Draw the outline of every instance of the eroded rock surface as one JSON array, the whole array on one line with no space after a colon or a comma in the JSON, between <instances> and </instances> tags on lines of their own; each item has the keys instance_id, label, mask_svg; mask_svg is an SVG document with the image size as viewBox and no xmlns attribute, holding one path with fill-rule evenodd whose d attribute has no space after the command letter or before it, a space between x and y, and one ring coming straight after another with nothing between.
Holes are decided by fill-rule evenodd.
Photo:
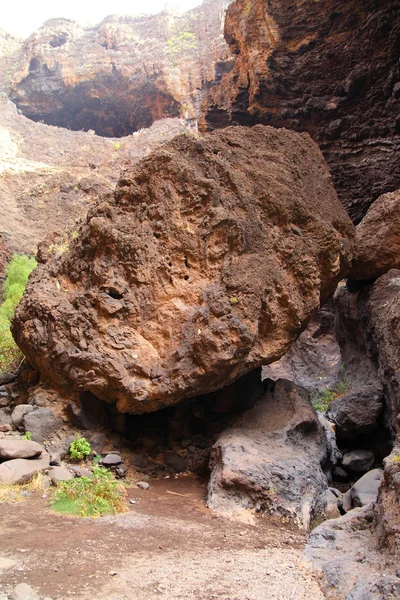
<instances>
[{"instance_id":1,"label":"eroded rock surface","mask_svg":"<svg viewBox=\"0 0 400 600\"><path fill-rule=\"evenodd\" d=\"M399 187L400 169L398 157L400 150L400 76L399 63L400 13L398 0L356 0L350 3L345 0L320 0L316 3L305 0L237 0L228 7L225 25L225 37L235 58L234 67L211 89L205 104L204 126L208 128L224 127L231 123L247 124L264 123L307 132L320 144L331 170L338 193L355 222L359 222L374 199Z\"/></svg>"},{"instance_id":2,"label":"eroded rock surface","mask_svg":"<svg viewBox=\"0 0 400 600\"><path fill-rule=\"evenodd\" d=\"M278 380L256 405L237 419L231 427L223 432L214 446L211 462L214 466L208 488L208 506L227 515L238 516L245 510L249 510L278 515L294 522L301 527L308 528L313 520L325 515L328 484L321 466L327 459L328 450L324 431L310 402L308 392L288 381Z\"/></svg>"},{"instance_id":3,"label":"eroded rock surface","mask_svg":"<svg viewBox=\"0 0 400 600\"><path fill-rule=\"evenodd\" d=\"M234 127L198 139L181 135L122 176L114 198L91 211L79 234L59 258L52 257L32 274L25 297L17 311L13 326L14 336L32 364L57 385L78 391L88 391L104 401L115 402L121 412L142 413L223 387L250 370L281 357L345 274L351 259L352 225L337 199L323 157L308 136L261 126L250 129Z\"/></svg>"},{"instance_id":4,"label":"eroded rock surface","mask_svg":"<svg viewBox=\"0 0 400 600\"><path fill-rule=\"evenodd\" d=\"M390 193L384 194L373 203L363 220L356 228L355 253L350 274L351 278L355 280L372 280L384 274L391 269L400 267L400 189Z\"/></svg>"},{"instance_id":5,"label":"eroded rock surface","mask_svg":"<svg viewBox=\"0 0 400 600\"><path fill-rule=\"evenodd\" d=\"M27 39L12 70L8 81L11 98L25 115L34 120L75 130L94 130L99 136L122 137L149 126L160 118L181 116L192 120L199 117L203 90L220 75L231 68L234 60L229 54L222 30L226 0L206 0L202 5L181 15L167 10L159 14L136 17L112 15L95 27L85 28L67 19L52 19Z\"/></svg>"}]
</instances>

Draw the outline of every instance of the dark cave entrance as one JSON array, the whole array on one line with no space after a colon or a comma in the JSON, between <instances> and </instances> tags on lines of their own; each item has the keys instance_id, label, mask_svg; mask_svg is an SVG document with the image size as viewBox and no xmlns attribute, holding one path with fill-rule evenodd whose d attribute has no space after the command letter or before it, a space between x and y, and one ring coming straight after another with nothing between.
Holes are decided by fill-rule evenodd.
<instances>
[{"instance_id":1,"label":"dark cave entrance","mask_svg":"<svg viewBox=\"0 0 400 600\"><path fill-rule=\"evenodd\" d=\"M92 81L86 81L67 88L57 74L49 70L47 66L34 59L30 63L29 74L12 98L20 111L31 120L76 131L94 131L98 136L120 138L149 127L156 121L167 117L172 118L180 116L181 108L180 103L171 95L161 90L150 80L139 82L121 76L116 70L110 75L97 75Z\"/></svg>"}]
</instances>

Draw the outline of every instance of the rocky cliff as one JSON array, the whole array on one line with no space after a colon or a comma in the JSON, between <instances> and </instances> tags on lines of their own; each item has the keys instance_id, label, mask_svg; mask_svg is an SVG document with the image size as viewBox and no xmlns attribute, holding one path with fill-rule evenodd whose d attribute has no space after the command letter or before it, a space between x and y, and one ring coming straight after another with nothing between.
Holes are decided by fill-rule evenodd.
<instances>
[{"instance_id":1,"label":"rocky cliff","mask_svg":"<svg viewBox=\"0 0 400 600\"><path fill-rule=\"evenodd\" d=\"M167 117L198 118L204 89L234 65L223 36L224 7L230 3L225 0L206 0L201 6L183 14L177 14L166 11L156 15L139 17L109 16L95 28L84 28L72 21L65 19L50 20L24 43L19 59L9 74L8 85L11 98L25 115L34 120L75 130L94 130L96 134L111 137L122 137L149 126L157 120Z\"/></svg>"},{"instance_id":2,"label":"rocky cliff","mask_svg":"<svg viewBox=\"0 0 400 600\"><path fill-rule=\"evenodd\" d=\"M398 1L358 0L353 2L325 0L314 2L303 0L236 0L227 11L225 36L235 60L234 66L210 91L204 106L203 128L208 129L223 127L229 124L245 124L264 123L307 132L318 142L330 167L339 196L355 222L362 218L370 204L381 194L398 188L400 180L400 64L400 5Z\"/></svg>"}]
</instances>

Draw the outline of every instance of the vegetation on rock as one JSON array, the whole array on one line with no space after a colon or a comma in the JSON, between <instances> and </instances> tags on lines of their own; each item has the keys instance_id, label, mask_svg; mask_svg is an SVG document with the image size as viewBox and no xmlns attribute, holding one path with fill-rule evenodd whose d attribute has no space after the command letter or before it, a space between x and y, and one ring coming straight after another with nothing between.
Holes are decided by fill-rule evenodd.
<instances>
[{"instance_id":1,"label":"vegetation on rock","mask_svg":"<svg viewBox=\"0 0 400 600\"><path fill-rule=\"evenodd\" d=\"M11 370L14 365L21 359L23 355L15 343L10 330L10 324L16 308L23 295L30 274L37 265L36 260L26 255L14 255L6 270L6 279L4 284L3 301L0 307L0 371Z\"/></svg>"}]
</instances>

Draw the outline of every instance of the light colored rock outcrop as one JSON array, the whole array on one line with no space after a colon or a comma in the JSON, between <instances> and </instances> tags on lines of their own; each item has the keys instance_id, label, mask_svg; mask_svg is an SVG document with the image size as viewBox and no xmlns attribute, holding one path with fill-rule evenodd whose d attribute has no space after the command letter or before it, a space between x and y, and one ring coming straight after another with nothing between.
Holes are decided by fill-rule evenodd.
<instances>
[{"instance_id":1,"label":"light colored rock outcrop","mask_svg":"<svg viewBox=\"0 0 400 600\"><path fill-rule=\"evenodd\" d=\"M19 458L27 458L38 457L44 450L43 446L34 441L26 440L0 440L0 460L7 460Z\"/></svg>"},{"instance_id":2,"label":"light colored rock outcrop","mask_svg":"<svg viewBox=\"0 0 400 600\"><path fill-rule=\"evenodd\" d=\"M324 432L317 415L311 405L307 391L285 380L278 380L273 390L265 394L252 409L246 412L227 430L222 433L214 446L211 461L213 468L208 488L208 506L224 514L236 516L247 510L267 513L285 518L304 528L308 528L314 519L319 519L325 514L326 508L328 485L321 466L327 458L328 451Z\"/></svg>"}]
</instances>

